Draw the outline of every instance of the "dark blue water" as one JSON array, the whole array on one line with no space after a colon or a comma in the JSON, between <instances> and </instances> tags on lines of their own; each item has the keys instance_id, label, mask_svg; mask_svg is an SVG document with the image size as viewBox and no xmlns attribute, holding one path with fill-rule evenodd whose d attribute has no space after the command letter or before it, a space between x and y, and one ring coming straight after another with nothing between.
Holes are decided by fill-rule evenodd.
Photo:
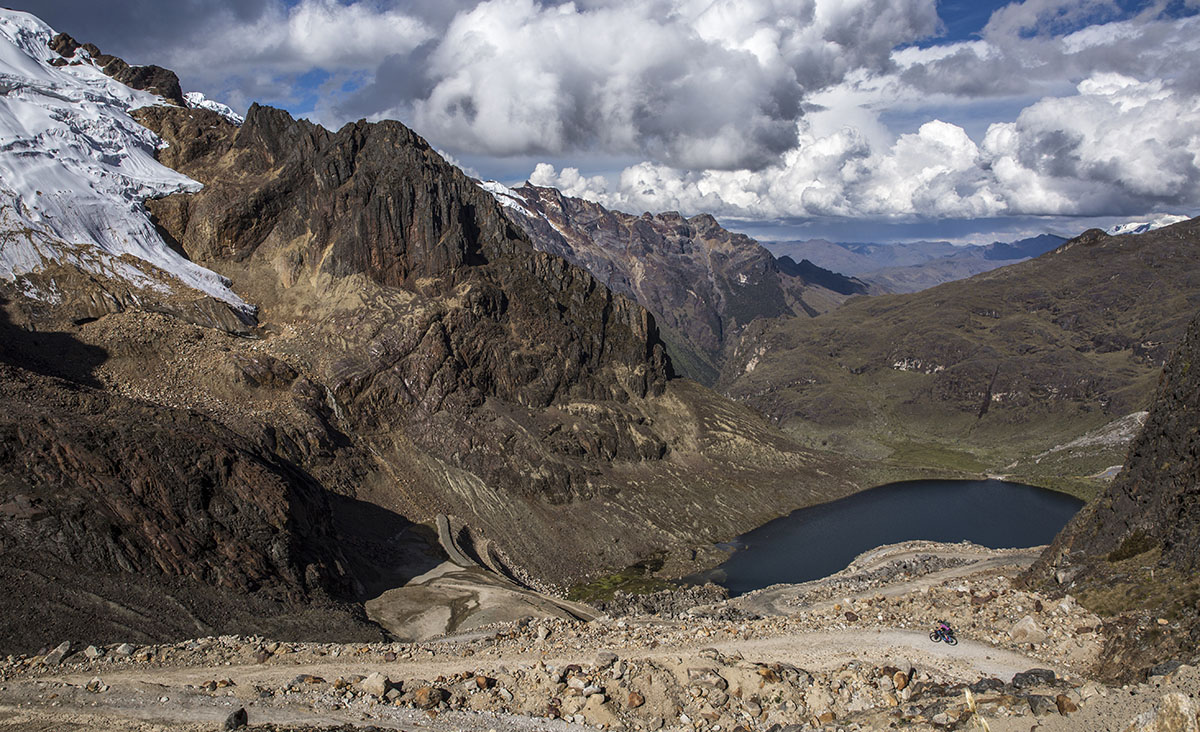
<instances>
[{"instance_id":1,"label":"dark blue water","mask_svg":"<svg viewBox=\"0 0 1200 732\"><path fill-rule=\"evenodd\" d=\"M801 509L743 535L729 545L733 552L724 564L698 577L722 584L735 595L779 583L797 583L824 577L844 569L858 554L881 545L918 539L952 542L966 540L991 548L1035 546L1048 543L1083 504L1076 498L1031 486L994 480L975 481L914 481L880 486L831 503Z\"/></svg>"}]
</instances>

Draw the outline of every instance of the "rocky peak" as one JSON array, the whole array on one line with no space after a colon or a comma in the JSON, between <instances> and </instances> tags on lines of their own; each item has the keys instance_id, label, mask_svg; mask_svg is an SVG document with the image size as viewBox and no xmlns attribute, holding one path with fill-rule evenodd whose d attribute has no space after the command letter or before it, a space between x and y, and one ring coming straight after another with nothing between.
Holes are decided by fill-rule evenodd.
<instances>
[{"instance_id":1,"label":"rocky peak","mask_svg":"<svg viewBox=\"0 0 1200 732\"><path fill-rule=\"evenodd\" d=\"M58 65L66 65L70 63L84 63L83 59L76 58L78 50L82 49L88 54L87 59L99 68L107 75L132 88L156 94L181 107L186 105L178 77L173 71L154 65L132 66L119 57L103 53L95 44L87 43L81 44L68 34L60 32L48 41L49 48L59 55Z\"/></svg>"}]
</instances>

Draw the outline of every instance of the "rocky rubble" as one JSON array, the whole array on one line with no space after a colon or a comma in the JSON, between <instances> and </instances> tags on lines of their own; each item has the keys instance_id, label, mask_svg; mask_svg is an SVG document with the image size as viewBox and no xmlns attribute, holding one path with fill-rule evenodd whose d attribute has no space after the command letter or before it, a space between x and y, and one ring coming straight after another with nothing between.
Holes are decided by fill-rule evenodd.
<instances>
[{"instance_id":1,"label":"rocky rubble","mask_svg":"<svg viewBox=\"0 0 1200 732\"><path fill-rule=\"evenodd\" d=\"M639 657L602 650L588 663L548 663L541 660L488 667L463 659L459 671L423 678L409 675L406 661L427 656L432 650L393 644L361 646L266 643L262 639L223 637L139 649L126 657L107 647L95 660L77 652L66 662L69 669L93 676L82 688L93 695L109 692L104 676L139 666L233 666L228 675L185 686L178 692L193 697L234 698L267 707L300 705L331 710L354 708L370 718L386 719L389 706L441 712L463 710L560 719L603 728L745 730L800 724L799 729L816 729L834 723L845 729L870 729L893 720L921 728L954 728L977 713L992 717L1069 714L1094 691L1081 691L1077 683L1056 678L1052 671L1030 672L1030 680L982 679L968 686L933 669L900 668L851 662L829 670L810 671L787 664L759 662L709 649L700 651L696 662L670 657ZM299 666L343 656L357 665L383 669L369 674L346 673L330 678L303 672L284 682L265 684L235 681L252 666ZM0 683L48 671L46 657L8 658L1 668ZM970 711L965 689L973 691L977 712ZM75 688L78 684L43 684L48 688Z\"/></svg>"},{"instance_id":2,"label":"rocky rubble","mask_svg":"<svg viewBox=\"0 0 1200 732\"><path fill-rule=\"evenodd\" d=\"M595 621L531 620L492 626L470 636L422 643L329 644L276 642L260 637L223 636L155 646L65 644L35 656L10 656L0 663L0 684L19 682L50 683L68 673L73 687L100 696L117 692L120 678L138 669L158 669L155 674L169 678L175 669L207 669L212 676L199 682L192 671L182 689L186 695L248 704L252 720L256 709L303 707L340 713L349 710L368 723L405 710L444 714L467 712L549 719L609 729L784 730L909 728L914 729L971 729L972 719L1069 718L1110 693L1107 688L1086 680L1084 673L1099 644L1099 620L1067 598L1055 603L1035 593L1014 589L1009 578L985 571L890 596L880 593L796 606L790 614L734 620L706 611L598 617ZM850 657L809 668L754 650L817 633L845 631L871 633L909 628L924 632L936 616L958 628L960 638L1046 661L1010 678L967 677L937 663L911 661L883 663ZM1191 666L1173 666L1163 674L1195 674ZM1045 638L1020 634L1035 625ZM831 583L844 590L846 576ZM862 575L878 578L877 570L867 569Z\"/></svg>"}]
</instances>

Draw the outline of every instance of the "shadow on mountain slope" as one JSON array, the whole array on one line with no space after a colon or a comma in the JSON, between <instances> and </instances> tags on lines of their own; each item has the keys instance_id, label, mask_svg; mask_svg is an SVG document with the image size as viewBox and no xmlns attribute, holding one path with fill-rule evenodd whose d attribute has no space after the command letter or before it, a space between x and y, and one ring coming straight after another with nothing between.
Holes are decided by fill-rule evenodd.
<instances>
[{"instance_id":1,"label":"shadow on mountain slope","mask_svg":"<svg viewBox=\"0 0 1200 732\"><path fill-rule=\"evenodd\" d=\"M44 375L61 378L80 384L93 387L101 386L94 376L94 370L108 359L109 353L103 348L81 342L70 333L51 331L38 331L32 324L24 328L12 321L8 299L0 294L0 361Z\"/></svg>"}]
</instances>

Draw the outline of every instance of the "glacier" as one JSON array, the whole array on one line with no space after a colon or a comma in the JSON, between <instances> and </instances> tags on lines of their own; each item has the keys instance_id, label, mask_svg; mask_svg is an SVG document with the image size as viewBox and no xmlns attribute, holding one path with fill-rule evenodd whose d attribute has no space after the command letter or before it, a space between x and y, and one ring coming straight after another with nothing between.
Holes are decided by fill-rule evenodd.
<instances>
[{"instance_id":1,"label":"glacier","mask_svg":"<svg viewBox=\"0 0 1200 732\"><path fill-rule=\"evenodd\" d=\"M129 115L135 108L168 103L154 94L132 89L110 78L90 62L87 51L80 48L70 64L59 67L50 63L59 56L47 45L56 32L32 14L0 8L0 279L11 281L55 263L72 265L106 278L118 278L140 288L169 293L182 285L221 300L247 316L256 310L233 291L229 279L190 261L168 247L156 230L144 204L147 199L200 190L199 183L158 163L154 153L166 144ZM38 297L37 289L25 288L28 294Z\"/></svg>"}]
</instances>

